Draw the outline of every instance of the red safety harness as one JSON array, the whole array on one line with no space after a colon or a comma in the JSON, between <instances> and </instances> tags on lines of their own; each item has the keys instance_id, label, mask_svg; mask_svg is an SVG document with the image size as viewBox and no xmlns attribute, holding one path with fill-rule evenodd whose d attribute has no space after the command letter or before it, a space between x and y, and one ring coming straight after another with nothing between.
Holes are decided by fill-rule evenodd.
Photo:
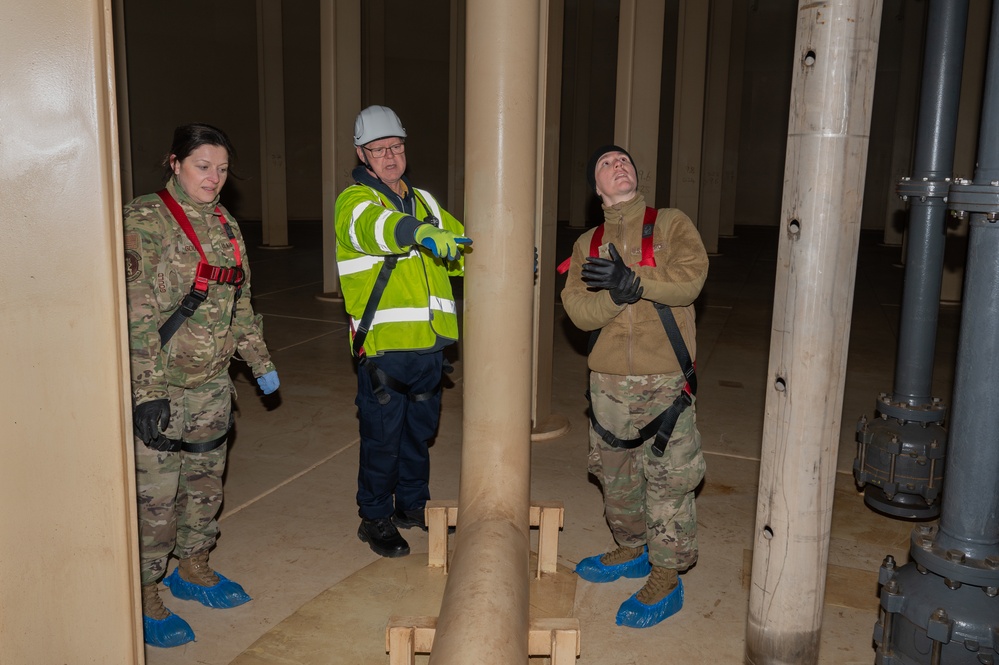
<instances>
[{"instance_id":1,"label":"red safety harness","mask_svg":"<svg viewBox=\"0 0 999 665\"><path fill-rule=\"evenodd\" d=\"M657 214L657 209L647 207L643 218L642 235L642 260L634 265L656 267L654 255L654 230ZM595 230L591 239L589 257L598 257L604 233L604 225L602 222ZM571 261L571 257L563 261L557 268L558 274L564 274L568 271Z\"/></svg>"},{"instance_id":2,"label":"red safety harness","mask_svg":"<svg viewBox=\"0 0 999 665\"><path fill-rule=\"evenodd\" d=\"M235 234L217 205L214 212L232 245L236 266L232 267L222 267L209 264L201 243L182 207L167 189L163 189L157 193L185 234L199 253L200 257L196 270L195 278L189 293L185 296L180 306L159 329L161 345L165 344L179 328L185 319L190 317L207 297L210 282L235 286L236 292L233 307L233 317L236 304L241 294L241 287L245 280L245 273L242 266L240 249Z\"/></svg>"},{"instance_id":3,"label":"red safety harness","mask_svg":"<svg viewBox=\"0 0 999 665\"><path fill-rule=\"evenodd\" d=\"M638 447L651 437L656 436L650 451L659 458L663 455L679 417L693 402L693 398L696 393L697 383L694 365L681 335L675 319L669 306L653 303L686 378L684 387L671 405L639 431L638 436L631 439L620 439L607 430L597 421L591 404L590 413L591 427L605 443L616 448L630 449ZM643 218L642 239L642 260L635 265L655 267L653 238L657 209L647 207ZM589 257L598 257L604 231L604 223L596 228L591 240ZM556 268L561 275L567 272L571 261L571 256ZM595 344L599 329L591 335L588 353ZM588 402L591 397L587 391Z\"/></svg>"}]
</instances>

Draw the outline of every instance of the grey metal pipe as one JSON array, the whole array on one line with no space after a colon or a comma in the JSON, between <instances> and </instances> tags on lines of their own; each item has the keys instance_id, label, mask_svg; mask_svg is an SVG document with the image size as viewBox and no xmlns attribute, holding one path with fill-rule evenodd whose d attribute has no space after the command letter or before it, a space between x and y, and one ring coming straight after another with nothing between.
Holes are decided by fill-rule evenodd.
<instances>
[{"instance_id":1,"label":"grey metal pipe","mask_svg":"<svg viewBox=\"0 0 999 665\"><path fill-rule=\"evenodd\" d=\"M931 0L928 9L926 40L915 150L913 176L899 187L910 203L906 266L894 387L894 401L916 406L930 402L940 291L942 280L945 242L946 194L953 168L968 11L968 0Z\"/></svg>"},{"instance_id":2,"label":"grey metal pipe","mask_svg":"<svg viewBox=\"0 0 999 665\"><path fill-rule=\"evenodd\" d=\"M955 194L955 205L970 210L969 246L955 381L954 403L948 464L945 480L947 491L942 509L940 526L941 538L949 538L969 549L999 549L999 398L999 221L999 60L999 8L994 5L978 146L978 162L973 183L969 186L963 183Z\"/></svg>"}]
</instances>

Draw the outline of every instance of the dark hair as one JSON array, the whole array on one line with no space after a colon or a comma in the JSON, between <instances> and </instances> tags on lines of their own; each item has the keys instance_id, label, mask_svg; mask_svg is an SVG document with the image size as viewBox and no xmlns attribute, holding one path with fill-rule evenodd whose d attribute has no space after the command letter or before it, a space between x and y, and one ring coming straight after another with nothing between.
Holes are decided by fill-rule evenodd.
<instances>
[{"instance_id":1,"label":"dark hair","mask_svg":"<svg viewBox=\"0 0 999 665\"><path fill-rule=\"evenodd\" d=\"M171 155L175 155L177 160L181 161L202 145L210 145L222 147L227 151L230 162L234 161L236 156L235 150L229 138L222 130L210 125L202 123L193 123L175 128L170 151L163 157L163 164L165 180L169 180L173 174L173 170L170 160Z\"/></svg>"}]
</instances>

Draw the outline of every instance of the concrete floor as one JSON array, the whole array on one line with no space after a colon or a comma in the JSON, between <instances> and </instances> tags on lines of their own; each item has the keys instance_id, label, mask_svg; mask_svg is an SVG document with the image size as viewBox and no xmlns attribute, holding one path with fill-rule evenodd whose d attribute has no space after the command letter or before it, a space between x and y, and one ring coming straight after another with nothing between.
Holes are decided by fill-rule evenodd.
<instances>
[{"instance_id":1,"label":"concrete floor","mask_svg":"<svg viewBox=\"0 0 999 665\"><path fill-rule=\"evenodd\" d=\"M249 242L254 306L264 317L264 333L282 379L279 394L261 397L244 365L236 363L233 370L239 396L235 435L231 445L219 544L211 564L244 586L254 601L232 610L214 610L164 594L165 604L192 624L198 641L170 650L146 648L149 665L283 663L387 663L383 629L390 614L435 613L437 579L426 568L427 534L407 531L413 552L407 559L382 560L356 538L355 492L358 437L353 399L356 387L341 303L319 301L322 273L318 225L302 223L290 227L291 250L259 249L260 225L243 224ZM578 581L571 613L581 623L581 665L648 663L741 663L743 655L776 255L778 230L737 226L736 237L723 239L698 306L698 422L709 470L697 500L700 548L700 563L685 575L686 603L681 612L658 626L640 631L614 626L616 607L643 583L637 579L598 585ZM872 414L877 394L892 388L902 274L899 248L879 246L880 234L864 233L861 242L842 429L820 662L825 665L873 664L872 634L878 607L877 569L887 553L905 563L910 524L868 510L853 483L854 429L858 417ZM585 335L574 328L556 303L553 411L567 417L572 427L565 436L533 444L532 499L563 501L566 519L559 543L559 562L565 576L579 559L613 547L603 518L600 490L586 473ZM445 392L440 432L432 448L432 493L435 499L457 499L462 403L461 360L456 363L455 387ZM934 394L949 398L959 310L941 309ZM558 259L566 257L578 230L560 229Z\"/></svg>"}]
</instances>

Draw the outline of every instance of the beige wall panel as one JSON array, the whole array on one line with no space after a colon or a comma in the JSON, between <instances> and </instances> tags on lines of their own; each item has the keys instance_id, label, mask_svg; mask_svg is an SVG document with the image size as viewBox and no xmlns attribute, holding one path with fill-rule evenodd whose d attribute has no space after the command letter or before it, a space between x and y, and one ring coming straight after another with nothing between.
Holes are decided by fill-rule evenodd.
<instances>
[{"instance_id":1,"label":"beige wall panel","mask_svg":"<svg viewBox=\"0 0 999 665\"><path fill-rule=\"evenodd\" d=\"M52 0L42 3L8 3L0 27L0 68L4 73L0 112L0 190L5 198L0 214L0 361L5 378L0 384L0 516L0 628L0 663L136 664L143 657L138 605L138 573L127 371L116 123L114 119L111 7L108 1Z\"/></svg>"}]
</instances>

